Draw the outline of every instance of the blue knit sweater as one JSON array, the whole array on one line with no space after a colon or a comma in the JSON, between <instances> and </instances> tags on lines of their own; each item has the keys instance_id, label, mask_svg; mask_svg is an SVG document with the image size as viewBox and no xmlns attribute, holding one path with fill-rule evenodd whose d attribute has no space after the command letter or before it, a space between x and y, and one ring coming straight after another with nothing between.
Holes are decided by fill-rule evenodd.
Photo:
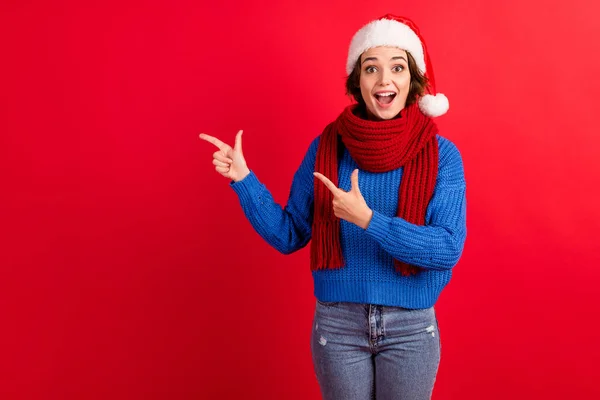
<instances>
[{"instance_id":1,"label":"blue knit sweater","mask_svg":"<svg viewBox=\"0 0 600 400\"><path fill-rule=\"evenodd\" d=\"M345 264L342 268L312 271L316 299L329 302L350 302L414 308L427 308L433 306L442 290L450 280L453 268L461 256L466 236L466 186L461 156L457 147L449 140L437 134L439 149L438 175L433 195L427 209L425 225L416 225L396 216L399 189L403 168L381 173L359 171L359 188L367 204L374 212L367 230L341 219L341 243ZM245 215L259 235L282 254L289 254L306 246L310 240L313 217L314 179L313 173L320 135L311 143L300 166L294 176L287 205L283 208L275 202L270 192L258 179L253 171L242 180L229 183L238 196ZM358 166L345 148L339 163L339 187L347 191L351 188L350 175ZM416 275L406 277L395 271L393 258L425 268Z\"/></svg>"}]
</instances>

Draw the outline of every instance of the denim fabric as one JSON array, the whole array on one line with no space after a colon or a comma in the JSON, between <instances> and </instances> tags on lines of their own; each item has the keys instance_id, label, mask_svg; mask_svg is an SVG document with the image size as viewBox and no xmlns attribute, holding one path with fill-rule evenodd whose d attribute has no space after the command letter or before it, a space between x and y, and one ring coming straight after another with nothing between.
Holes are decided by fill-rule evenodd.
<instances>
[{"instance_id":1,"label":"denim fabric","mask_svg":"<svg viewBox=\"0 0 600 400\"><path fill-rule=\"evenodd\" d=\"M415 400L430 399L432 392L441 356L441 345L437 320L434 308L412 309L398 307L342 302L324 302L317 300L313 322L310 347L315 372L324 400Z\"/></svg>"}]
</instances>

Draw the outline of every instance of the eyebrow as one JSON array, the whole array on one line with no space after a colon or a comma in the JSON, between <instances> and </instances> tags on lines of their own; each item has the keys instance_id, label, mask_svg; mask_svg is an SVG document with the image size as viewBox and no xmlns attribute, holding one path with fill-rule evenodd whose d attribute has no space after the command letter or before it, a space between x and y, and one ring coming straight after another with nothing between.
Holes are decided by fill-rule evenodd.
<instances>
[{"instance_id":1,"label":"eyebrow","mask_svg":"<svg viewBox=\"0 0 600 400\"><path fill-rule=\"evenodd\" d=\"M373 60L377 61L378 60L377 57L367 57L362 61L361 65L365 63L367 61ZM389 60L396 60L401 59L405 61L406 62L408 62L406 58L403 56L397 56L393 57Z\"/></svg>"}]
</instances>

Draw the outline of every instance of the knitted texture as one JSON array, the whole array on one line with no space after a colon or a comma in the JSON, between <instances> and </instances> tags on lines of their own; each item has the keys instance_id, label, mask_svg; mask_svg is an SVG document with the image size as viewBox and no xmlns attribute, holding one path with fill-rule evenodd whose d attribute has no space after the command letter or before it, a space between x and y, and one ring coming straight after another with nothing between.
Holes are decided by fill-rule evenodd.
<instances>
[{"instance_id":1,"label":"knitted texture","mask_svg":"<svg viewBox=\"0 0 600 400\"><path fill-rule=\"evenodd\" d=\"M437 127L431 118L424 116L416 103L402 110L399 118L381 121L372 121L355 116L353 112L359 110L356 105L347 106L337 119L327 126L321 137L320 144L317 150L315 170L329 178L334 185L338 186L338 136L361 170L371 172L386 172L404 166L404 176L399 191L399 206L396 215L412 223L424 225L426 209L433 193L438 167ZM332 208L333 194L321 181L315 179L315 195L314 218L312 230L313 235L311 249L311 270L342 267L344 263L339 240L339 218L334 215ZM395 259L396 270L404 275L416 274L420 271L419 267Z\"/></svg>"},{"instance_id":2,"label":"knitted texture","mask_svg":"<svg viewBox=\"0 0 600 400\"><path fill-rule=\"evenodd\" d=\"M466 187L461 156L455 145L446 138L436 134L439 153L438 173L433 194L425 215L425 225L414 224L396 216L399 189L405 167L385 172L375 173L361 170L359 174L359 186L367 204L374 212L367 230L340 219L341 247L345 263L344 268L312 271L315 295L319 300L331 302L339 301L413 308L432 307L451 278L452 272L462 253L466 236ZM314 191L314 170L320 135L312 141L293 179L287 203L284 207L276 203L269 191L252 170L242 181L229 183L237 195L245 215L258 234L269 244L283 254L289 254L305 247L312 238ZM348 192L351 187L350 177L353 170L360 167L345 148L338 165L338 186ZM421 271L415 275L404 276L394 269L394 259L420 267Z\"/></svg>"}]
</instances>

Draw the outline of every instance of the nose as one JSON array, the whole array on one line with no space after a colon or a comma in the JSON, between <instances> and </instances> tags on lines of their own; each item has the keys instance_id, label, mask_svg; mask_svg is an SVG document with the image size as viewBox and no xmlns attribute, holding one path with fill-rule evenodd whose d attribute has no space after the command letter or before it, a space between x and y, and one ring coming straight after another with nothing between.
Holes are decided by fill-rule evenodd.
<instances>
[{"instance_id":1,"label":"nose","mask_svg":"<svg viewBox=\"0 0 600 400\"><path fill-rule=\"evenodd\" d=\"M391 72L385 69L381 72L380 76L380 80L379 84L382 86L386 86L391 83Z\"/></svg>"}]
</instances>

